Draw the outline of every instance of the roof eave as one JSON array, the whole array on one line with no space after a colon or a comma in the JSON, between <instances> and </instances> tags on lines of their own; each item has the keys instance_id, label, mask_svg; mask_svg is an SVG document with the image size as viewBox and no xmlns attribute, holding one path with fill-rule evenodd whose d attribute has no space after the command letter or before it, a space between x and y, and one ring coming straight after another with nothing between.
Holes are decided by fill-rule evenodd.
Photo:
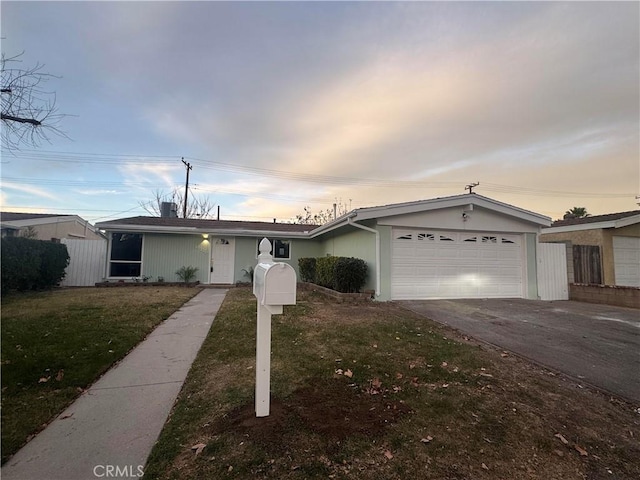
<instances>
[{"instance_id":1,"label":"roof eave","mask_svg":"<svg viewBox=\"0 0 640 480\"><path fill-rule=\"evenodd\" d=\"M635 215L619 219L619 220L615 221L615 228L621 228L632 225L640 223L640 214L636 215Z\"/></svg>"},{"instance_id":2,"label":"roof eave","mask_svg":"<svg viewBox=\"0 0 640 480\"><path fill-rule=\"evenodd\" d=\"M166 233L185 234L200 235L204 234L215 235L253 236L286 237L297 237L304 238L308 236L308 232L295 232L267 230L233 229L228 229L193 227L160 226L128 224L116 224L102 225L98 224L99 228L106 231L124 231L146 233Z\"/></svg>"},{"instance_id":3,"label":"roof eave","mask_svg":"<svg viewBox=\"0 0 640 480\"><path fill-rule=\"evenodd\" d=\"M358 210L358 219L363 220L408 214L462 206L472 204L505 214L506 215L513 216L525 221L543 226L550 226L552 221L551 218L543 215L500 202L478 194L463 194L456 196L439 198L379 207L374 207Z\"/></svg>"},{"instance_id":4,"label":"roof eave","mask_svg":"<svg viewBox=\"0 0 640 480\"><path fill-rule=\"evenodd\" d=\"M614 228L621 228L639 223L640 223L640 215L631 216L616 220L612 220L600 222L584 223L554 227L545 228L542 233L544 234L549 233L562 233L576 231L592 230Z\"/></svg>"}]
</instances>

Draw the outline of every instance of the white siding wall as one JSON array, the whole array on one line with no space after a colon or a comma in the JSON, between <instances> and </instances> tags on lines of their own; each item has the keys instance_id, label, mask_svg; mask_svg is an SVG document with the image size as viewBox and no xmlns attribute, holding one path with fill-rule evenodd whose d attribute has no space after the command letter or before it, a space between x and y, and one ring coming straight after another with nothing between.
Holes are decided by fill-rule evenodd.
<instances>
[{"instance_id":1,"label":"white siding wall","mask_svg":"<svg viewBox=\"0 0 640 480\"><path fill-rule=\"evenodd\" d=\"M537 259L538 263L537 268L538 289L539 295L541 300L549 301L558 300L569 300L568 285L566 247L564 243L538 243Z\"/></svg>"},{"instance_id":2,"label":"white siding wall","mask_svg":"<svg viewBox=\"0 0 640 480\"><path fill-rule=\"evenodd\" d=\"M69 266L67 267L65 277L61 283L62 286L92 286L97 282L101 281L105 274L105 268L107 245L106 240L86 240L62 239L60 242L66 245L70 258Z\"/></svg>"}]
</instances>

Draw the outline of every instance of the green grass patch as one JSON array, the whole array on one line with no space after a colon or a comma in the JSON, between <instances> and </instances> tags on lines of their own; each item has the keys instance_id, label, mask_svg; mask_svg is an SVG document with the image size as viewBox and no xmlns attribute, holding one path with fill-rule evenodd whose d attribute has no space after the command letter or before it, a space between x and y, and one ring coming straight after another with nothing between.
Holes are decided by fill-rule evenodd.
<instances>
[{"instance_id":1,"label":"green grass patch","mask_svg":"<svg viewBox=\"0 0 640 480\"><path fill-rule=\"evenodd\" d=\"M392 304L335 304L310 292L299 292L298 303L272 319L271 411L269 417L256 420L254 410L256 300L247 289L233 289L226 298L190 372L176 404L146 467L145 478L160 479L242 478L297 479L333 478L384 479L467 478L477 479L608 478L608 468L619 478L640 478L637 415L630 406L578 388L526 362L479 346L454 332ZM198 454L191 448L199 443L207 446ZM554 434L560 433L570 442L565 446ZM586 458L580 454L576 444L590 452ZM580 412L580 421L575 421L575 412Z\"/></svg>"},{"instance_id":2,"label":"green grass patch","mask_svg":"<svg viewBox=\"0 0 640 480\"><path fill-rule=\"evenodd\" d=\"M195 289L173 288L71 289L37 293L15 294L2 298L1 352L2 390L2 462L14 453L112 365L123 357L161 322L200 290Z\"/></svg>"}]
</instances>

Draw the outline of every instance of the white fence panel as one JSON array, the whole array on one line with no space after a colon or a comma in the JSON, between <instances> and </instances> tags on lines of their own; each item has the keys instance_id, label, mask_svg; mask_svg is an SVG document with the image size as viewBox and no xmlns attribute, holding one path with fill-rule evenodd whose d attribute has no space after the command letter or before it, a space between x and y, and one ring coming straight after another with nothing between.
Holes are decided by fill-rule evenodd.
<instances>
[{"instance_id":1,"label":"white fence panel","mask_svg":"<svg viewBox=\"0 0 640 480\"><path fill-rule=\"evenodd\" d=\"M569 300L566 252L566 246L562 243L539 243L537 251L537 270L538 292L541 299L546 301L559 300Z\"/></svg>"},{"instance_id":2,"label":"white fence panel","mask_svg":"<svg viewBox=\"0 0 640 480\"><path fill-rule=\"evenodd\" d=\"M66 244L70 258L65 277L61 283L62 286L92 286L97 282L101 281L105 274L105 266L107 246L107 240L102 240L61 239L61 243Z\"/></svg>"}]
</instances>

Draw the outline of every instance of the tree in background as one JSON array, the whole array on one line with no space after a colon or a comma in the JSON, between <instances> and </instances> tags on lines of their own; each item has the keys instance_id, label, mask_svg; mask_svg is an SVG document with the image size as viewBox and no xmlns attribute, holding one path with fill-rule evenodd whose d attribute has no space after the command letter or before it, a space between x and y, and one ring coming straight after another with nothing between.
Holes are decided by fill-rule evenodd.
<instances>
[{"instance_id":1,"label":"tree in background","mask_svg":"<svg viewBox=\"0 0 640 480\"><path fill-rule=\"evenodd\" d=\"M153 192L154 198L146 202L139 202L139 205L152 216L161 217L161 205L165 202L171 202L177 205L177 217L182 219L184 207L184 195L181 190L177 189L172 192L167 193L162 190L156 190ZM205 219L214 217L215 203L211 201L208 196L202 197L197 197L190 191L189 193L185 218L194 218Z\"/></svg>"},{"instance_id":2,"label":"tree in background","mask_svg":"<svg viewBox=\"0 0 640 480\"><path fill-rule=\"evenodd\" d=\"M23 53L6 59L3 52L1 59L1 74L0 87L1 95L2 147L10 151L15 150L22 146L37 147L43 140L49 142L49 134L53 133L61 136L65 136L57 127L60 120L64 115L57 113L55 92L45 90L45 83L52 78L59 78L47 73L42 72L44 65L39 63L32 67L26 69L12 68L14 64L20 64Z\"/></svg>"},{"instance_id":3,"label":"tree in background","mask_svg":"<svg viewBox=\"0 0 640 480\"><path fill-rule=\"evenodd\" d=\"M565 212L565 218L569 217L570 218L582 218L590 216L590 215L585 207L574 207L569 210Z\"/></svg>"},{"instance_id":4,"label":"tree in background","mask_svg":"<svg viewBox=\"0 0 640 480\"><path fill-rule=\"evenodd\" d=\"M28 227L20 232L20 236L24 238L33 239L38 239L38 234L34 226L28 226Z\"/></svg>"},{"instance_id":5,"label":"tree in background","mask_svg":"<svg viewBox=\"0 0 640 480\"><path fill-rule=\"evenodd\" d=\"M292 222L296 224L321 225L325 224L345 214L350 210L346 204L341 201L335 204L335 217L333 208L327 208L326 210L322 210L314 214L309 206L304 207L304 213L296 215Z\"/></svg>"}]
</instances>

